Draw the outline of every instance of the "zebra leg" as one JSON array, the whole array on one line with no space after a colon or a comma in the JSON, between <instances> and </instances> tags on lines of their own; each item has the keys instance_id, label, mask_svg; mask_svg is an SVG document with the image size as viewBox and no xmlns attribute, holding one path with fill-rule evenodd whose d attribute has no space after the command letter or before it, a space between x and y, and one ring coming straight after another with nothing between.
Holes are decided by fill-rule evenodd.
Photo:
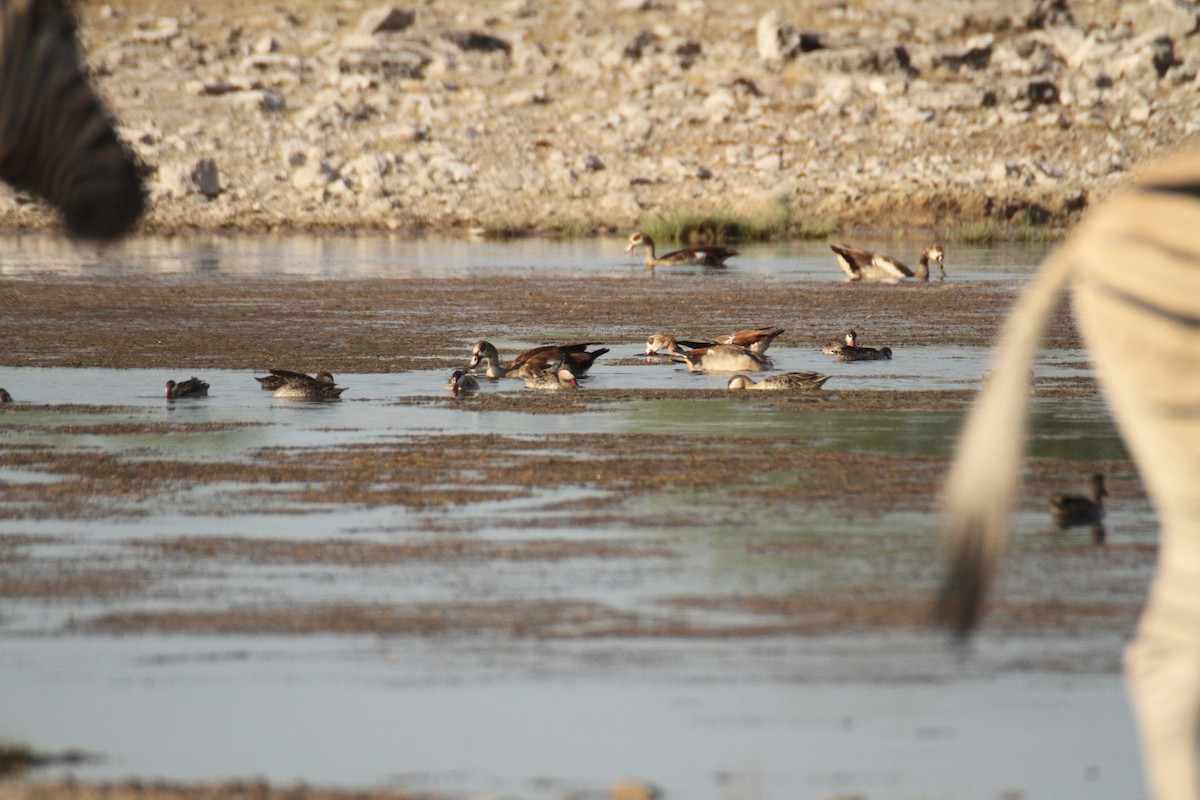
<instances>
[{"instance_id":1,"label":"zebra leg","mask_svg":"<svg viewBox=\"0 0 1200 800\"><path fill-rule=\"evenodd\" d=\"M1113 413L1163 525L1158 563L1147 605L1126 656L1126 674L1139 723L1147 774L1153 795L1160 800L1200 799L1200 517L1200 237L1200 158L1195 155L1164 165L1174 181L1192 179L1194 188L1144 185L1095 214L1067 257L1075 259L1073 307Z\"/></svg>"},{"instance_id":2,"label":"zebra leg","mask_svg":"<svg viewBox=\"0 0 1200 800\"><path fill-rule=\"evenodd\" d=\"M1197 744L1200 721L1200 610L1180 600L1195 596L1200 582L1200 549L1189 539L1186 548L1177 547L1173 539L1169 538L1160 555L1160 567L1153 584L1150 599L1133 642L1126 650L1125 667L1127 681L1139 722L1144 761L1153 796L1159 800L1193 800L1200 796Z\"/></svg>"},{"instance_id":3,"label":"zebra leg","mask_svg":"<svg viewBox=\"0 0 1200 800\"><path fill-rule=\"evenodd\" d=\"M70 234L83 239L110 240L124 235L137 223L145 208L144 190L135 159L116 134L112 121L87 78L77 41L74 17L61 0L0 0L0 178L47 200L60 209Z\"/></svg>"}]
</instances>

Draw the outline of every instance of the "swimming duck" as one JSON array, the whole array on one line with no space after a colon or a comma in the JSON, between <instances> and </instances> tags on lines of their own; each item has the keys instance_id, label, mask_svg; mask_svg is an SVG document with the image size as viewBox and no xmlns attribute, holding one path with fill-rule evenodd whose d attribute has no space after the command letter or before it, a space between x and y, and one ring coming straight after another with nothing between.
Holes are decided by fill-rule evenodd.
<instances>
[{"instance_id":1,"label":"swimming duck","mask_svg":"<svg viewBox=\"0 0 1200 800\"><path fill-rule=\"evenodd\" d=\"M6 389L0 388L0 404L10 403L14 401L11 395Z\"/></svg>"},{"instance_id":2,"label":"swimming duck","mask_svg":"<svg viewBox=\"0 0 1200 800\"><path fill-rule=\"evenodd\" d=\"M764 353L775 338L784 333L786 329L775 327L765 327L757 329L740 331L700 341L675 340L680 346L687 347L692 349L711 346L715 344L729 344L747 348L756 353ZM669 337L663 334L656 334L648 338L645 355L654 355L661 349L665 350L666 346L665 342Z\"/></svg>"},{"instance_id":3,"label":"swimming duck","mask_svg":"<svg viewBox=\"0 0 1200 800\"><path fill-rule=\"evenodd\" d=\"M890 348L885 346L879 349L854 345L854 347L844 347L836 356L837 360L842 361L890 360L892 357L892 352Z\"/></svg>"},{"instance_id":4,"label":"swimming duck","mask_svg":"<svg viewBox=\"0 0 1200 800\"><path fill-rule=\"evenodd\" d=\"M650 355L663 350L687 364L689 371L725 371L730 372L759 371L772 366L770 358L749 348L731 344L681 342L666 334L655 334L648 338L646 354ZM685 352L681 347L681 344L693 348Z\"/></svg>"},{"instance_id":5,"label":"swimming duck","mask_svg":"<svg viewBox=\"0 0 1200 800\"><path fill-rule=\"evenodd\" d=\"M831 249L835 252L839 265L846 274L848 281L872 281L894 283L906 278L912 278L922 282L929 282L929 261L936 261L939 272L939 278L944 278L944 247L936 244L921 252L918 268L914 271L899 261L889 256L845 245L830 245Z\"/></svg>"},{"instance_id":6,"label":"swimming duck","mask_svg":"<svg viewBox=\"0 0 1200 800\"><path fill-rule=\"evenodd\" d=\"M805 371L779 374L767 377L757 382L745 375L736 375L731 378L728 384L728 390L776 390L809 391L820 389L830 377L814 372Z\"/></svg>"},{"instance_id":7,"label":"swimming duck","mask_svg":"<svg viewBox=\"0 0 1200 800\"><path fill-rule=\"evenodd\" d=\"M720 344L729 344L746 347L756 353L765 353L775 338L784 333L785 329L777 327L762 327L762 328L740 331L716 337L711 341Z\"/></svg>"},{"instance_id":8,"label":"swimming duck","mask_svg":"<svg viewBox=\"0 0 1200 800\"><path fill-rule=\"evenodd\" d=\"M1061 529L1077 526L1090 525L1098 525L1104 518L1103 498L1107 496L1103 474L1097 473L1092 476L1092 498L1076 495L1062 495L1051 499L1051 516L1055 525Z\"/></svg>"},{"instance_id":9,"label":"swimming duck","mask_svg":"<svg viewBox=\"0 0 1200 800\"><path fill-rule=\"evenodd\" d=\"M196 377L177 383L173 380L166 381L166 395L167 399L172 399L207 396L209 385L208 383Z\"/></svg>"},{"instance_id":10,"label":"swimming duck","mask_svg":"<svg viewBox=\"0 0 1200 800\"><path fill-rule=\"evenodd\" d=\"M305 373L301 373L288 370L269 370L272 374L262 377L255 377L263 390L275 391L284 385L289 378L301 380L311 378ZM335 383L332 374L326 371L316 373L314 380L331 385Z\"/></svg>"},{"instance_id":11,"label":"swimming duck","mask_svg":"<svg viewBox=\"0 0 1200 800\"><path fill-rule=\"evenodd\" d=\"M462 397L473 393L479 389L479 385L475 378L463 370L459 369L453 371L449 381L444 387L456 397Z\"/></svg>"},{"instance_id":12,"label":"swimming duck","mask_svg":"<svg viewBox=\"0 0 1200 800\"><path fill-rule=\"evenodd\" d=\"M497 349L488 341L478 341L473 348L469 368L475 368L482 360L487 362L486 374L488 378L513 377L524 377L532 373L544 371L553 364L563 362L579 377L588 371L598 357L610 351L607 347L592 351L586 350L597 343L582 343L567 345L548 345L534 348L519 355L506 367L501 366Z\"/></svg>"},{"instance_id":13,"label":"swimming duck","mask_svg":"<svg viewBox=\"0 0 1200 800\"><path fill-rule=\"evenodd\" d=\"M566 364L562 363L544 370L532 372L524 376L526 388L542 390L557 390L564 389L575 390L579 389L576 376Z\"/></svg>"},{"instance_id":14,"label":"swimming duck","mask_svg":"<svg viewBox=\"0 0 1200 800\"><path fill-rule=\"evenodd\" d=\"M302 373L274 369L270 371L272 375L282 379L282 384L273 391L273 397L320 401L338 400L347 387L336 386L330 373L324 372L318 373L315 377Z\"/></svg>"},{"instance_id":15,"label":"swimming duck","mask_svg":"<svg viewBox=\"0 0 1200 800\"><path fill-rule=\"evenodd\" d=\"M681 265L722 266L726 260L738 254L736 250L718 246L685 248L667 253L660 257L656 257L654 240L647 234L637 231L630 236L627 243L626 252L630 252L640 246L646 247L645 262L646 267Z\"/></svg>"},{"instance_id":16,"label":"swimming duck","mask_svg":"<svg viewBox=\"0 0 1200 800\"><path fill-rule=\"evenodd\" d=\"M856 339L857 335L855 330L851 329L844 336L842 340L834 340L826 343L822 348L822 353L829 355L838 355L847 348L856 348Z\"/></svg>"}]
</instances>

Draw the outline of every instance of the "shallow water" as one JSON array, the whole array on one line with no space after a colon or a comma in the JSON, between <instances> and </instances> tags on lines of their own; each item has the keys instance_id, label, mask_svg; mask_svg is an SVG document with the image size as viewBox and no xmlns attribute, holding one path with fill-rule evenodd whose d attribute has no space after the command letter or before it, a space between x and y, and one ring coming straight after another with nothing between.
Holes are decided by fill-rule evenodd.
<instances>
[{"instance_id":1,"label":"shallow water","mask_svg":"<svg viewBox=\"0 0 1200 800\"><path fill-rule=\"evenodd\" d=\"M130 242L117 251L90 252L57 240L38 237L9 240L0 258L0 275L16 276L50 272L92 274L99 270L212 275L289 275L313 277L420 277L439 278L521 274L550 275L561 272L599 276L641 274L646 270L635 254L625 254L623 240L608 238L563 241L532 239L501 242L483 240L370 236L288 236L284 237L212 237L142 238ZM782 242L739 245L740 255L721 268L659 267L655 273L666 276L687 273L711 277L749 275L785 280L842 281L845 277L825 242ZM1046 245L1006 243L997 246L955 245L949 251L946 270L948 280L1024 280L1046 252ZM886 240L856 240L858 246L890 253L914 266L924 243Z\"/></svg>"},{"instance_id":2,"label":"shallow water","mask_svg":"<svg viewBox=\"0 0 1200 800\"><path fill-rule=\"evenodd\" d=\"M933 636L899 632L748 638L512 639L498 634L426 636L79 635L68 623L109 610L85 598L0 598L0 723L6 733L49 750L81 746L104 760L68 770L79 777L252 778L351 786L391 783L410 789L538 798L601 790L623 776L650 780L675 798L812 797L854 792L870 798L993 797L1007 791L1061 799L1139 796L1141 780L1133 728L1117 672L1121 636L1100 631L1059 640L985 632L965 663ZM245 372L206 370L210 397L167 403L162 383L193 374L181 364L170 371L0 367L0 385L19 388L20 413L0 414L0 445L115 452L130 458L238 459L268 447L322 447L487 432L534 438L556 433L668 433L682 438L715 430L749 440L802 435L817 448L875 453L947 454L962 414L910 409L883 414L746 404L741 397L638 401L572 414L483 411L445 396L446 371L337 375L350 389L341 403L314 404L274 399ZM120 610L369 601L383 604L541 598L582 600L653 614L669 597L775 593L837 577L801 556L749 559L743 553L757 531L717 519L682 532L625 518L579 530L553 524L553 507L589 492L573 489L457 507L450 513L482 523L472 537L499 541L604 539L670 543L676 558L401 563L360 566L221 564L169 579L176 590L119 602ZM98 270L354 277L638 271L617 241L485 243L299 237L287 239L141 240L113 258L34 239L6 243L0 274L81 273ZM234 487L205 485L155 499L138 517L0 519L0 535L47 535L28 551L81 553L118 566L155 563L127 543L182 535L395 542L428 536L423 527L446 514L402 507L309 509L296 518L219 505ZM776 370L824 371L833 407L840 389L927 391L976 388L989 368L986 348L930 346L898 348L893 361L841 364L819 353L782 345L772 348ZM1033 453L1088 461L1126 457L1100 400L1035 399ZM619 343L583 389L722 389L728 378L640 358L643 342ZM753 275L791 281L840 281L824 243L752 246L716 279ZM769 524L810 528L826 538L911 540L937 528L931 513L855 518L827 512ZM953 248L948 268L952 280L1025 280L1044 249ZM1114 542L1152 542L1154 521L1144 503L1113 509L1108 520ZM122 423L239 423L238 427L192 434L97 432L95 424ZM1034 370L1038 379L1088 377L1081 351L1045 352ZM685 515L693 499L683 491L643 501ZM1023 536L1038 536L1045 522L1026 511L1016 519ZM48 482L46 474L6 468L0 481ZM521 381L484 382L483 392L524 393ZM1121 586L1133 592L1148 573L1139 565Z\"/></svg>"}]
</instances>

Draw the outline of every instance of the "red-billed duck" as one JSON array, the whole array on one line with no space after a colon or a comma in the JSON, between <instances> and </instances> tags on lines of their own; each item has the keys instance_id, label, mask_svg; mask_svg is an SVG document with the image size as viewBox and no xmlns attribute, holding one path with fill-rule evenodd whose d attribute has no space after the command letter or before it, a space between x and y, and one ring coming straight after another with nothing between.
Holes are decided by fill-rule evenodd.
<instances>
[{"instance_id":1,"label":"red-billed duck","mask_svg":"<svg viewBox=\"0 0 1200 800\"><path fill-rule=\"evenodd\" d=\"M578 390L579 386L575 375L567 365L561 363L546 369L526 374L524 378L526 388L542 390Z\"/></svg>"},{"instance_id":2,"label":"red-billed duck","mask_svg":"<svg viewBox=\"0 0 1200 800\"><path fill-rule=\"evenodd\" d=\"M473 393L479 389L479 385L475 378L463 370L459 369L453 371L449 380L445 387L448 390L456 397L462 397Z\"/></svg>"},{"instance_id":3,"label":"red-billed duck","mask_svg":"<svg viewBox=\"0 0 1200 800\"><path fill-rule=\"evenodd\" d=\"M281 398L323 401L339 400L340 396L348 387L337 386L329 373L325 372L318 373L315 377L302 373L272 369L270 374L283 380L273 392L273 396Z\"/></svg>"},{"instance_id":4,"label":"red-billed duck","mask_svg":"<svg viewBox=\"0 0 1200 800\"><path fill-rule=\"evenodd\" d=\"M166 399L172 399L207 396L209 385L208 383L196 377L177 383L173 380L166 381Z\"/></svg>"},{"instance_id":5,"label":"red-billed duck","mask_svg":"<svg viewBox=\"0 0 1200 800\"><path fill-rule=\"evenodd\" d=\"M855 348L857 335L855 330L851 329L844 336L842 340L834 340L826 343L822 348L822 353L829 355L838 355L845 350Z\"/></svg>"},{"instance_id":6,"label":"red-billed duck","mask_svg":"<svg viewBox=\"0 0 1200 800\"><path fill-rule=\"evenodd\" d=\"M775 390L808 391L820 389L830 377L814 372L805 371L786 373L770 376L756 382L747 376L739 374L732 377L728 384L728 390Z\"/></svg>"},{"instance_id":7,"label":"red-billed duck","mask_svg":"<svg viewBox=\"0 0 1200 800\"><path fill-rule=\"evenodd\" d=\"M263 390L274 391L282 387L289 378L303 381L311 377L319 382L333 385L335 381L331 373L326 371L318 372L314 377L303 373L280 369L278 370L269 370L272 374L262 377L255 377Z\"/></svg>"},{"instance_id":8,"label":"red-billed duck","mask_svg":"<svg viewBox=\"0 0 1200 800\"><path fill-rule=\"evenodd\" d=\"M837 360L844 361L890 360L892 357L892 350L886 346L878 349L869 347L858 346L843 348L836 356Z\"/></svg>"},{"instance_id":9,"label":"red-billed duck","mask_svg":"<svg viewBox=\"0 0 1200 800\"><path fill-rule=\"evenodd\" d=\"M1055 525L1062 529L1076 526L1097 525L1103 520L1104 514L1103 498L1107 496L1103 474L1097 473L1092 476L1092 498L1076 495L1062 495L1051 499L1051 516Z\"/></svg>"}]
</instances>

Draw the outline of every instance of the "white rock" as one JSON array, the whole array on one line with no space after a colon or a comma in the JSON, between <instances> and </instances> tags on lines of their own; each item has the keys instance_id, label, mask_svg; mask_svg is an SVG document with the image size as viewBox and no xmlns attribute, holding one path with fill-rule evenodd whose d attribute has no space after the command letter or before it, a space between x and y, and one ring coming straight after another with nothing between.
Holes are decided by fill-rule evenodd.
<instances>
[{"instance_id":1,"label":"white rock","mask_svg":"<svg viewBox=\"0 0 1200 800\"><path fill-rule=\"evenodd\" d=\"M632 222L641 212L641 206L635 193L631 190L605 192L597 202L597 208L600 213L611 217L620 222Z\"/></svg>"},{"instance_id":2,"label":"white rock","mask_svg":"<svg viewBox=\"0 0 1200 800\"><path fill-rule=\"evenodd\" d=\"M447 154L441 154L431 157L425 169L425 175L429 181L435 184L457 184L474 182L475 176L474 172L470 166L455 156Z\"/></svg>"},{"instance_id":3,"label":"white rock","mask_svg":"<svg viewBox=\"0 0 1200 800\"><path fill-rule=\"evenodd\" d=\"M759 56L764 60L778 64L793 57L801 50L801 34L794 24L784 19L778 8L766 12L758 21L756 31L756 43Z\"/></svg>"},{"instance_id":4,"label":"white rock","mask_svg":"<svg viewBox=\"0 0 1200 800\"><path fill-rule=\"evenodd\" d=\"M773 153L757 158L754 165L756 170L763 172L779 172L782 168L782 156L778 153Z\"/></svg>"},{"instance_id":5,"label":"white rock","mask_svg":"<svg viewBox=\"0 0 1200 800\"><path fill-rule=\"evenodd\" d=\"M252 47L252 51L257 54L267 54L279 51L279 45L276 39L271 34L266 34L259 38Z\"/></svg>"}]
</instances>

